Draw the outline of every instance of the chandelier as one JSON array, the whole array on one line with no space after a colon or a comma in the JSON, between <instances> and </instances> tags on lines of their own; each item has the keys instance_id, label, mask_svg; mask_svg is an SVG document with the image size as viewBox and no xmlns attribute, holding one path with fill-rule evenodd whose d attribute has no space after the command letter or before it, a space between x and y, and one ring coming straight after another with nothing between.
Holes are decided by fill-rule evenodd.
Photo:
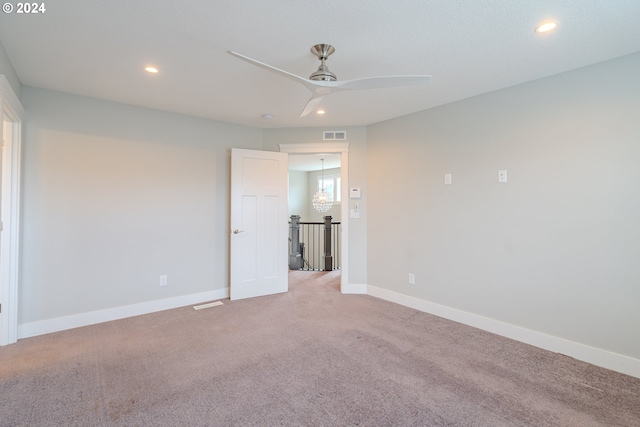
<instances>
[{"instance_id":1,"label":"chandelier","mask_svg":"<svg viewBox=\"0 0 640 427\"><path fill-rule=\"evenodd\" d=\"M333 200L332 195L325 191L324 186L324 159L321 159L322 165L322 170L321 183L320 190L314 194L312 202L314 209L322 213L325 213L330 210L333 204Z\"/></svg>"}]
</instances>

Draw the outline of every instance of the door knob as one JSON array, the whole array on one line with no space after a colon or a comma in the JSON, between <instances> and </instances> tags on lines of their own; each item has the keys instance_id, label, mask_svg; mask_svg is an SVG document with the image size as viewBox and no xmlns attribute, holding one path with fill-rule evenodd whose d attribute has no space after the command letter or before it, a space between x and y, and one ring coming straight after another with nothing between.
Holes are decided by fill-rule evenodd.
<instances>
[{"instance_id":1,"label":"door knob","mask_svg":"<svg viewBox=\"0 0 640 427\"><path fill-rule=\"evenodd\" d=\"M232 232L235 234L238 234L244 232L244 230L240 230L236 229Z\"/></svg>"}]
</instances>

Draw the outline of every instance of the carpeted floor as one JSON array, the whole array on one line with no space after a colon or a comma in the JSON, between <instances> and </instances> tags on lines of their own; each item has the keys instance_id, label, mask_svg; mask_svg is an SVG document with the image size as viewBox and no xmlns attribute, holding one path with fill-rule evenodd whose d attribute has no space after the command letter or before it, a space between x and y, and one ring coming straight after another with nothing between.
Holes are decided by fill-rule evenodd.
<instances>
[{"instance_id":1,"label":"carpeted floor","mask_svg":"<svg viewBox=\"0 0 640 427\"><path fill-rule=\"evenodd\" d=\"M368 296L339 294L336 273L291 272L290 293L239 301L224 301L224 305L198 311L187 307L26 339L0 349L0 425L5 426L578 426L640 426L640 380Z\"/></svg>"}]
</instances>

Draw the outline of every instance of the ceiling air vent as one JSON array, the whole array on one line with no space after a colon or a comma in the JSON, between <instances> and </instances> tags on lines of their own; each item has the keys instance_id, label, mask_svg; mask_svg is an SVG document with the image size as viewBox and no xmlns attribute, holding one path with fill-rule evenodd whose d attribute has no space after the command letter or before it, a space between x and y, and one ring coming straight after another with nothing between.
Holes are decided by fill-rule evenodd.
<instances>
[{"instance_id":1,"label":"ceiling air vent","mask_svg":"<svg viewBox=\"0 0 640 427\"><path fill-rule=\"evenodd\" d=\"M346 140L346 131L324 131L323 134L323 140Z\"/></svg>"}]
</instances>

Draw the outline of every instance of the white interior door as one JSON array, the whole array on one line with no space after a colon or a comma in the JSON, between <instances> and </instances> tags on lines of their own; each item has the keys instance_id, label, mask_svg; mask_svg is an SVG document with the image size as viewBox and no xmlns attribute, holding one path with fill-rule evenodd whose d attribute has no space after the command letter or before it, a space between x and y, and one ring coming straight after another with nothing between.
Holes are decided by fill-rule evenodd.
<instances>
[{"instance_id":1,"label":"white interior door","mask_svg":"<svg viewBox=\"0 0 640 427\"><path fill-rule=\"evenodd\" d=\"M231 176L231 226L230 299L238 299L280 293L288 291L288 185L288 153L238 149L232 149Z\"/></svg>"}]
</instances>

